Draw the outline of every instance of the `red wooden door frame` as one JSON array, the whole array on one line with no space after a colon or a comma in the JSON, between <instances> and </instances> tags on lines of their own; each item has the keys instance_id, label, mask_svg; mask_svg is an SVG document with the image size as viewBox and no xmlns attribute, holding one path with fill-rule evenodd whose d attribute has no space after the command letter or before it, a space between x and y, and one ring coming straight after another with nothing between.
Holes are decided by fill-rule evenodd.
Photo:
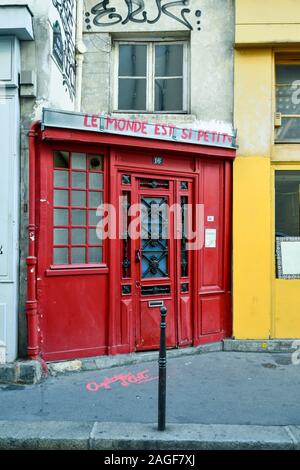
<instances>
[{"instance_id":1,"label":"red wooden door frame","mask_svg":"<svg viewBox=\"0 0 300 470\"><path fill-rule=\"evenodd\" d=\"M39 305L38 289L37 285L38 271L43 261L43 257L37 259L37 246L41 241L39 232L41 220L44 216L40 201L43 195L40 190L40 180L45 170L41 165L40 155L43 150L53 144L59 148L66 146L89 148L110 145L110 157L107 161L107 188L111 201L117 198L119 189L117 183L118 172L122 165L118 165L114 158L114 153L122 148L125 152L130 149L135 151L164 152L179 158L179 162L182 157L188 156L195 159L195 172L181 172L182 178L195 177L193 201L197 203L199 190L199 169L201 165L201 160L195 157L204 157L206 161L224 161L224 219L222 225L224 244L223 260L225 265L223 278L220 292L224 293L228 307L226 315L222 320L223 330L218 334L205 337L201 337L201 324L199 304L199 296L197 290L200 282L198 265L199 256L194 262L193 275L190 284L190 290L193 297L193 344L199 344L208 340L218 339L231 334L231 319L229 314L231 298L230 292L231 278L230 270L231 214L231 189L232 167L230 160L234 159L236 150L154 140L149 141L139 138L129 137L53 128L48 128L41 130L39 123L33 125L29 135L30 141L30 163L29 167L30 175L29 202L29 255L27 259L28 275L28 295L26 304L28 323L28 355L32 358L38 357L41 351L40 341L44 331L38 333L42 325L38 309ZM113 354L119 352L128 352L134 350L132 334L132 317L127 325L129 341L127 345L119 345L117 340L115 308L119 299L113 296L109 309L110 313L108 318L107 341L105 350L107 354ZM112 264L119 259L119 252L118 241L108 242L107 258ZM118 273L114 273L106 267L109 278L108 290L120 283ZM177 173L168 169L163 174L171 176ZM146 173L150 170L145 168L142 172ZM61 276L65 275L62 269Z\"/></svg>"}]
</instances>

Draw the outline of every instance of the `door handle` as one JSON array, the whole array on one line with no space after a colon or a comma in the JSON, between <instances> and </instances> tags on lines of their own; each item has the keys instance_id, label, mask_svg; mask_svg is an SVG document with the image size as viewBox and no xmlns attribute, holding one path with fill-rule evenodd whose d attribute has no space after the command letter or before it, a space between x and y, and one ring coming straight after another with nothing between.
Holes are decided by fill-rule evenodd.
<instances>
[{"instance_id":1,"label":"door handle","mask_svg":"<svg viewBox=\"0 0 300 470\"><path fill-rule=\"evenodd\" d=\"M4 254L3 253L3 245L1 245L0 248L0 255Z\"/></svg>"},{"instance_id":2,"label":"door handle","mask_svg":"<svg viewBox=\"0 0 300 470\"><path fill-rule=\"evenodd\" d=\"M136 256L135 258L136 262L140 262L141 261L141 257L140 250L139 248L137 251L136 249Z\"/></svg>"}]
</instances>

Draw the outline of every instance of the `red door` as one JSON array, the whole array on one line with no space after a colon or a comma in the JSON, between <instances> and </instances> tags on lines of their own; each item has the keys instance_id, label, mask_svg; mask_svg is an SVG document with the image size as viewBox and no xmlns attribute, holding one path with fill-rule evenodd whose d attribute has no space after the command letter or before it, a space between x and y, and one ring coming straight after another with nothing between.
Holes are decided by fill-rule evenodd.
<instances>
[{"instance_id":1,"label":"red door","mask_svg":"<svg viewBox=\"0 0 300 470\"><path fill-rule=\"evenodd\" d=\"M175 274L176 246L174 242L174 216L170 209L174 203L174 182L167 179L144 177L135 177L136 201L141 210L140 221L140 237L134 242L135 250L134 285L136 292L136 349L157 349L159 345L160 321L160 306L165 306L168 310L167 335L167 347L176 347L176 291Z\"/></svg>"},{"instance_id":2,"label":"red door","mask_svg":"<svg viewBox=\"0 0 300 470\"><path fill-rule=\"evenodd\" d=\"M168 309L167 320L167 347L175 347L181 343L181 331L178 331L180 314L180 304L190 280L192 255L185 250L185 242L180 235L182 230L183 205L188 203L193 181L184 181L185 187L181 190L183 182L176 178L169 178L161 176L126 174L123 182L127 180L131 190L121 192L126 199L127 215L126 238L121 242L122 246L120 251L121 257L120 263L123 267L122 282L126 278L130 279L132 290L133 327L135 336L134 343L135 350L150 350L159 348L160 325L160 307L164 306Z\"/></svg>"}]
</instances>

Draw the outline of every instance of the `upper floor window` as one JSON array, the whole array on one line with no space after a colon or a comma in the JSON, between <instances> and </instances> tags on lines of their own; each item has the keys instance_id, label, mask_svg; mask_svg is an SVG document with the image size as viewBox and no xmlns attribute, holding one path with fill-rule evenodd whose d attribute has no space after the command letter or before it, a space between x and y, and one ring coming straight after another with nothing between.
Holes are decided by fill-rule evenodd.
<instances>
[{"instance_id":1,"label":"upper floor window","mask_svg":"<svg viewBox=\"0 0 300 470\"><path fill-rule=\"evenodd\" d=\"M300 56L298 60L279 62L276 65L276 107L275 138L276 142L291 143L295 143L300 142Z\"/></svg>"},{"instance_id":2,"label":"upper floor window","mask_svg":"<svg viewBox=\"0 0 300 470\"><path fill-rule=\"evenodd\" d=\"M188 112L188 47L186 42L179 41L175 42L116 42L116 75L114 99L114 109L125 112L184 113Z\"/></svg>"}]
</instances>

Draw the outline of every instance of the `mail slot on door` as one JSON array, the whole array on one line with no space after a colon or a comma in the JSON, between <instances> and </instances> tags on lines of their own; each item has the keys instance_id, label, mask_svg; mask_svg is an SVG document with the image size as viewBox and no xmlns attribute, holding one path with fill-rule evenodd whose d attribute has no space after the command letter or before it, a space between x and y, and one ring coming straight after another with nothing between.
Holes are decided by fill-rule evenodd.
<instances>
[{"instance_id":1,"label":"mail slot on door","mask_svg":"<svg viewBox=\"0 0 300 470\"><path fill-rule=\"evenodd\" d=\"M153 301L149 301L148 303L148 307L163 307L164 305L164 301L162 300L157 300Z\"/></svg>"}]
</instances>

